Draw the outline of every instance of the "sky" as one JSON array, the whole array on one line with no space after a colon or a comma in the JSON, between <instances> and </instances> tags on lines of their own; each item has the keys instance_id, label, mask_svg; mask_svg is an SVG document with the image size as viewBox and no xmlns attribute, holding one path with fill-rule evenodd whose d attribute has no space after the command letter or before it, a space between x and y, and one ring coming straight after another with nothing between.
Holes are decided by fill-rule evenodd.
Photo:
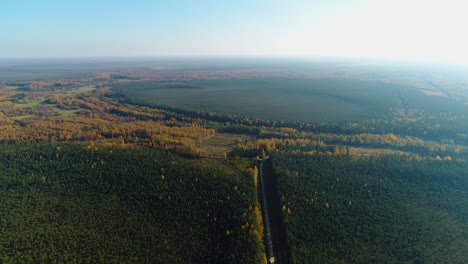
<instances>
[{"instance_id":1,"label":"sky","mask_svg":"<svg viewBox=\"0 0 468 264\"><path fill-rule=\"evenodd\" d=\"M245 56L342 57L429 61L447 63L468 64L468 14L468 1L462 0L234 0L79 0L72 1L54 0L2 0L0 7L0 58L33 57L90 57L175 56Z\"/></svg>"}]
</instances>

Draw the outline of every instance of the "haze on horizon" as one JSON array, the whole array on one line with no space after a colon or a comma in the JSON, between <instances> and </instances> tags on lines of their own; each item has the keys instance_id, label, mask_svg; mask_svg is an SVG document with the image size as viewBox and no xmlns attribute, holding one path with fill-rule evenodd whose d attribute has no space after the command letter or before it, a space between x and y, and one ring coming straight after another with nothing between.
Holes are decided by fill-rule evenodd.
<instances>
[{"instance_id":1,"label":"haze on horizon","mask_svg":"<svg viewBox=\"0 0 468 264\"><path fill-rule=\"evenodd\" d=\"M425 61L468 65L468 35L464 34L468 18L465 14L468 4L461 0L352 0L311 1L251 0L227 1L201 0L158 1L144 0L139 1L111 0L96 1L86 0L73 2L52 0L38 1L21 0L2 2L0 13L3 37L0 43L0 58L51 57L106 57L161 56L244 56L345 57Z\"/></svg>"}]
</instances>

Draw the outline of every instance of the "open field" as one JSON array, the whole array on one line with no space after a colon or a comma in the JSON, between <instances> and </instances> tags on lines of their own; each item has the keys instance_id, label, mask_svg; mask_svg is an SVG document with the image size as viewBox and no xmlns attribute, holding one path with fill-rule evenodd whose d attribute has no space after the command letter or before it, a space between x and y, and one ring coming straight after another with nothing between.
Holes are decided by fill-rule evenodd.
<instances>
[{"instance_id":1,"label":"open field","mask_svg":"<svg viewBox=\"0 0 468 264\"><path fill-rule=\"evenodd\" d=\"M255 137L251 135L245 134L216 133L216 134L207 137L207 139L198 144L198 147L212 157L224 157L224 153L228 153L238 144L255 144Z\"/></svg>"},{"instance_id":2,"label":"open field","mask_svg":"<svg viewBox=\"0 0 468 264\"><path fill-rule=\"evenodd\" d=\"M14 121L28 119L36 117L36 115L34 114L25 114L27 115L23 115L10 117L11 120L16 120Z\"/></svg>"},{"instance_id":3,"label":"open field","mask_svg":"<svg viewBox=\"0 0 468 264\"><path fill-rule=\"evenodd\" d=\"M26 103L15 104L14 107L14 108L18 109L31 108L36 108L44 102L44 100L36 100L38 101L33 101Z\"/></svg>"},{"instance_id":4,"label":"open field","mask_svg":"<svg viewBox=\"0 0 468 264\"><path fill-rule=\"evenodd\" d=\"M93 86L85 86L75 89L74 89L69 92L73 94L84 93L88 93L94 91L96 88Z\"/></svg>"},{"instance_id":5,"label":"open field","mask_svg":"<svg viewBox=\"0 0 468 264\"><path fill-rule=\"evenodd\" d=\"M76 88L69 88L56 90L52 95L49 91L36 91L32 92L28 91L22 91L19 93L11 90L10 86L3 87L1 90L6 91L4 96L0 97L0 101L2 101L3 105L2 111L10 120L17 121L34 118L39 115L44 115L67 116L74 115L83 109L75 106L74 109L64 109L58 108L56 104L48 102L49 98L89 94L96 89L94 85L86 85ZM17 97L22 97L19 99L14 100Z\"/></svg>"}]
</instances>

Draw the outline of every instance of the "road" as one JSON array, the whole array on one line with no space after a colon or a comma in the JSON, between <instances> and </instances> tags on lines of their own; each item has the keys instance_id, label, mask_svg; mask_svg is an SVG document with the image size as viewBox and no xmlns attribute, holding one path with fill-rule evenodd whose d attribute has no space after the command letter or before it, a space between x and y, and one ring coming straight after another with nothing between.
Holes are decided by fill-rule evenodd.
<instances>
[{"instance_id":1,"label":"road","mask_svg":"<svg viewBox=\"0 0 468 264\"><path fill-rule=\"evenodd\" d=\"M264 229L264 240L268 263L288 263L288 257L286 247L285 233L280 204L279 197L277 193L276 179L271 172L271 162L268 164L268 157L260 161L259 176L259 199L261 203Z\"/></svg>"}]
</instances>

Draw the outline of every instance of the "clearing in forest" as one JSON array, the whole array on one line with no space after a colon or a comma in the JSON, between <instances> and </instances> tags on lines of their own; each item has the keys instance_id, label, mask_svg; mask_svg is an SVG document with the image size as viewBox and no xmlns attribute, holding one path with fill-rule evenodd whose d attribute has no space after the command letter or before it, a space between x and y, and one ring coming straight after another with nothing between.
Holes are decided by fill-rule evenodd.
<instances>
[{"instance_id":1,"label":"clearing in forest","mask_svg":"<svg viewBox=\"0 0 468 264\"><path fill-rule=\"evenodd\" d=\"M239 144L244 145L253 145L256 140L255 136L247 134L241 134L221 133L217 133L213 135L206 138L206 139L199 143L198 147L204 152L208 153L209 156L214 157L224 157L224 153L230 152L233 148Z\"/></svg>"}]
</instances>

